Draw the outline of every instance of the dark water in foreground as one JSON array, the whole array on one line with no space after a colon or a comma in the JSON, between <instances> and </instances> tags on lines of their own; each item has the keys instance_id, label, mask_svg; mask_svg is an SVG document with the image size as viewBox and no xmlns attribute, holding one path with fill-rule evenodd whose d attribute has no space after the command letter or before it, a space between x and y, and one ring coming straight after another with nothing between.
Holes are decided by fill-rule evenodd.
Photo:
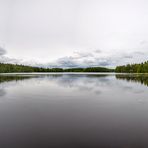
<instances>
[{"instance_id":1,"label":"dark water in foreground","mask_svg":"<svg viewBox=\"0 0 148 148\"><path fill-rule=\"evenodd\" d=\"M1 75L0 78L0 147L3 148L148 148L148 75L137 75L91 74L51 74L49 75Z\"/></svg>"}]
</instances>

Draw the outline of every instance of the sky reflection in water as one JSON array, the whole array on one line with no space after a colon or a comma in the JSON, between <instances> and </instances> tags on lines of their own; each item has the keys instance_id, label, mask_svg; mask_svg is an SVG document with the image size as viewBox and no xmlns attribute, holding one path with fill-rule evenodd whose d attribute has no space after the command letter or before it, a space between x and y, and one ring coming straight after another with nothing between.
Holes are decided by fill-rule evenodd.
<instances>
[{"instance_id":1,"label":"sky reflection in water","mask_svg":"<svg viewBox=\"0 0 148 148\"><path fill-rule=\"evenodd\" d=\"M134 148L144 148L148 146L147 138L148 134L148 103L147 98L148 94L147 87L147 76L132 75L128 76L128 75L101 74L97 75L89 74L53 74L47 75L20 75L19 76L7 75L0 76L0 138L0 144L3 148L14 147L22 147L20 148L33 147L39 148L46 147L60 147L75 148L82 147L99 148L97 147L106 148L110 147L117 148L123 148L127 147ZM141 85L142 83L146 85Z\"/></svg>"}]
</instances>

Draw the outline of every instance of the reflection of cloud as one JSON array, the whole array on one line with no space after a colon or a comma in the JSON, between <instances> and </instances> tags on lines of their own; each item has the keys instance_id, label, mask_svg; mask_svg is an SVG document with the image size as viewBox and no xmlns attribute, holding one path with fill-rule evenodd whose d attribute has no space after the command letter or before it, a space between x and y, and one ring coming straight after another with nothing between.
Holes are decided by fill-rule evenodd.
<instances>
[{"instance_id":1,"label":"reflection of cloud","mask_svg":"<svg viewBox=\"0 0 148 148\"><path fill-rule=\"evenodd\" d=\"M7 92L3 89L0 89L0 97L4 96L6 93Z\"/></svg>"},{"instance_id":2,"label":"reflection of cloud","mask_svg":"<svg viewBox=\"0 0 148 148\"><path fill-rule=\"evenodd\" d=\"M122 86L122 87L124 91L133 92L133 90L134 88L130 86Z\"/></svg>"},{"instance_id":3,"label":"reflection of cloud","mask_svg":"<svg viewBox=\"0 0 148 148\"><path fill-rule=\"evenodd\" d=\"M92 92L98 95L102 93L104 91L109 90L113 88L119 90L117 89L121 89L123 92L125 91L133 93L142 93L142 90L138 88L133 86L132 83L123 83L119 81L115 81L114 76L115 75L98 74L94 75L96 74L59 74L55 75L53 74L51 75L47 75L46 79L46 83L47 81L51 81L53 82L59 86L65 88L77 89L80 91L88 92ZM122 80L122 76L124 77L124 75L117 75L116 74L116 78L119 79L121 78ZM130 80L129 76L126 76L127 80L129 78ZM140 81L135 81L138 82Z\"/></svg>"},{"instance_id":4,"label":"reflection of cloud","mask_svg":"<svg viewBox=\"0 0 148 148\"><path fill-rule=\"evenodd\" d=\"M102 94L101 93L101 92L102 91L98 90L94 92L98 95Z\"/></svg>"},{"instance_id":5,"label":"reflection of cloud","mask_svg":"<svg viewBox=\"0 0 148 148\"><path fill-rule=\"evenodd\" d=\"M1 86L0 91L0 97L4 96L5 95L6 95L5 87L6 88L9 86L14 86L14 84L18 84L15 82L23 81L24 80L39 77L36 75L30 75L28 74L24 75L26 74L22 75L17 74L19 75L4 74L6 75L0 75L0 88Z\"/></svg>"},{"instance_id":6,"label":"reflection of cloud","mask_svg":"<svg viewBox=\"0 0 148 148\"><path fill-rule=\"evenodd\" d=\"M82 74L84 75L78 74L64 74L62 75L49 75L47 78L48 80L53 81L58 84L58 86L64 87L67 88L79 89L80 91L84 91L89 92L87 91L93 92L97 94L101 94L102 90L102 85L103 87L108 86L106 87L113 85L111 84L112 82L108 79L108 75L92 75Z\"/></svg>"},{"instance_id":7,"label":"reflection of cloud","mask_svg":"<svg viewBox=\"0 0 148 148\"><path fill-rule=\"evenodd\" d=\"M141 94L145 92L142 90L137 90L135 91L134 92L134 93L139 94Z\"/></svg>"},{"instance_id":8,"label":"reflection of cloud","mask_svg":"<svg viewBox=\"0 0 148 148\"><path fill-rule=\"evenodd\" d=\"M8 83L8 81L18 81L30 78L34 78L35 82L43 81L44 82L48 84L54 84L54 86L59 87L65 90L70 89L73 91L78 91L86 93L89 92L98 95L100 95L105 92L105 93L113 89L117 91L135 93L143 93L143 90L135 86L138 84L130 83L128 81L130 81L130 77L128 76L127 75L125 79L128 82L115 80L115 75L113 74L71 74L62 74L58 73L60 74L39 74L35 75L35 74L31 76L26 74L27 75L13 76L6 76L0 77L1 79L1 83L6 82L7 85L5 85L6 87L13 83ZM120 74L121 75L116 75L117 80L118 79L122 79L124 80L124 78L125 76ZM5 92L2 90L0 90L0 96L5 95ZM135 79L136 78L134 78L133 83ZM135 82L139 82L138 80ZM11 86L14 86L14 82L13 85Z\"/></svg>"}]
</instances>

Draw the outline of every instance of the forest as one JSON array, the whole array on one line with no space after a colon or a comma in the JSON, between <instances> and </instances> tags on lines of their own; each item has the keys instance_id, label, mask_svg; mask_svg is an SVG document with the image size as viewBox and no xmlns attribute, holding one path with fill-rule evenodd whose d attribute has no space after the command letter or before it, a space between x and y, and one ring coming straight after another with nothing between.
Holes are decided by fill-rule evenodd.
<instances>
[{"instance_id":1,"label":"forest","mask_svg":"<svg viewBox=\"0 0 148 148\"><path fill-rule=\"evenodd\" d=\"M148 73L148 61L146 61L146 62L138 64L129 64L121 66L117 66L115 70L115 72L122 73Z\"/></svg>"},{"instance_id":2,"label":"forest","mask_svg":"<svg viewBox=\"0 0 148 148\"><path fill-rule=\"evenodd\" d=\"M71 68L67 69L59 68L50 68L34 67L21 65L15 64L8 64L0 63L0 73L12 73L27 72L114 72L114 69L112 69L101 67L96 67L80 68Z\"/></svg>"},{"instance_id":3,"label":"forest","mask_svg":"<svg viewBox=\"0 0 148 148\"><path fill-rule=\"evenodd\" d=\"M129 64L121 66L117 66L115 69L111 69L103 67L95 67L79 68L65 68L67 69L59 68L51 68L35 67L22 65L14 64L8 64L0 63L0 73L13 73L17 72L15 73L24 72L108 72L125 73L148 73L148 61L145 62L137 64Z\"/></svg>"}]
</instances>

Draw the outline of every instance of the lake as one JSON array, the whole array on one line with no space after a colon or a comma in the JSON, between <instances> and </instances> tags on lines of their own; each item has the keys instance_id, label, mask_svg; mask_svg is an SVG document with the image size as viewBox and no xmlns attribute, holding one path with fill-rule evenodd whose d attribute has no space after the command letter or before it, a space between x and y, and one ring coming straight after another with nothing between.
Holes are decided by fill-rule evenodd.
<instances>
[{"instance_id":1,"label":"lake","mask_svg":"<svg viewBox=\"0 0 148 148\"><path fill-rule=\"evenodd\" d=\"M148 146L148 75L140 74L142 75L134 74L108 74L104 73L100 74L76 73L65 74L61 73L55 74L57 73L50 74L44 73L46 74L1 74L0 77L0 147L3 148L147 148Z\"/></svg>"}]
</instances>

